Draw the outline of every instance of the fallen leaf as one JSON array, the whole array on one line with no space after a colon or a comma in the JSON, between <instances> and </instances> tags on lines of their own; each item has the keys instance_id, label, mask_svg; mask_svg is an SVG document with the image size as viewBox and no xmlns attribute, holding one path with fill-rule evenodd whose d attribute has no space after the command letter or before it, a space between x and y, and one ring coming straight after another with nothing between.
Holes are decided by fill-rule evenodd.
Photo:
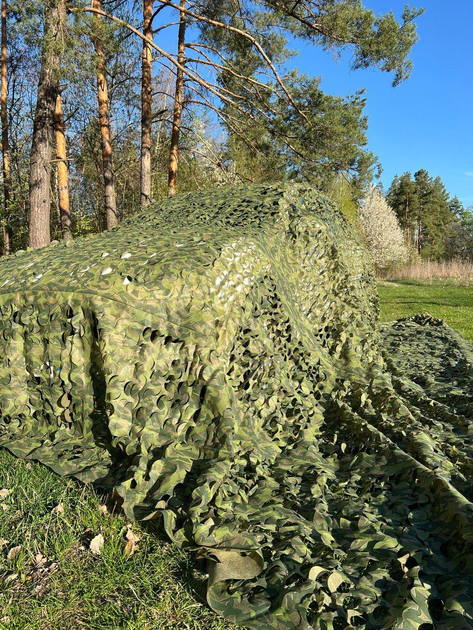
<instances>
[{"instance_id":1,"label":"fallen leaf","mask_svg":"<svg viewBox=\"0 0 473 630\"><path fill-rule=\"evenodd\" d=\"M47 560L46 556L45 556L41 553L37 553L39 554L36 554L34 559L35 559L36 566L38 567L43 565L46 564Z\"/></svg>"},{"instance_id":2,"label":"fallen leaf","mask_svg":"<svg viewBox=\"0 0 473 630\"><path fill-rule=\"evenodd\" d=\"M103 534L99 534L96 536L91 540L89 548L92 553L96 555L100 555L101 553L102 548L104 544L104 539L102 535Z\"/></svg>"},{"instance_id":3,"label":"fallen leaf","mask_svg":"<svg viewBox=\"0 0 473 630\"><path fill-rule=\"evenodd\" d=\"M64 505L61 503L58 504L58 505L54 507L51 511L52 514L63 514L64 512Z\"/></svg>"},{"instance_id":4,"label":"fallen leaf","mask_svg":"<svg viewBox=\"0 0 473 630\"><path fill-rule=\"evenodd\" d=\"M127 556L131 556L137 549L138 543L142 539L137 535L136 535L130 527L128 527L125 535L127 542L124 549L124 554Z\"/></svg>"},{"instance_id":5,"label":"fallen leaf","mask_svg":"<svg viewBox=\"0 0 473 630\"><path fill-rule=\"evenodd\" d=\"M9 543L9 541L5 539L1 538L0 539L0 550Z\"/></svg>"},{"instance_id":6,"label":"fallen leaf","mask_svg":"<svg viewBox=\"0 0 473 630\"><path fill-rule=\"evenodd\" d=\"M10 549L7 555L7 561L9 561L14 560L20 553L22 548L22 544L17 546Z\"/></svg>"},{"instance_id":7,"label":"fallen leaf","mask_svg":"<svg viewBox=\"0 0 473 630\"><path fill-rule=\"evenodd\" d=\"M2 500L9 496L10 492L10 490L6 489L0 489L0 500Z\"/></svg>"},{"instance_id":8,"label":"fallen leaf","mask_svg":"<svg viewBox=\"0 0 473 630\"><path fill-rule=\"evenodd\" d=\"M5 579L5 583L8 583L13 581L17 579L18 578L18 574L17 573L14 573L7 575Z\"/></svg>"}]
</instances>

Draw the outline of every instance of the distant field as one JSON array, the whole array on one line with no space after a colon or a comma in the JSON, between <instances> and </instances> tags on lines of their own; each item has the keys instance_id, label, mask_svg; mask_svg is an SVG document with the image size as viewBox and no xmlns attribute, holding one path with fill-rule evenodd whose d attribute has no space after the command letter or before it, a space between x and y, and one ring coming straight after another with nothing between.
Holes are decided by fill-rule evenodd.
<instances>
[{"instance_id":1,"label":"distant field","mask_svg":"<svg viewBox=\"0 0 473 630\"><path fill-rule=\"evenodd\" d=\"M426 312L435 317L443 319L447 324L455 329L468 339L473 342L473 287L463 286L451 286L442 281L437 284L425 285L405 283L381 281L379 285L381 316L381 321L388 321L420 313Z\"/></svg>"},{"instance_id":2,"label":"distant field","mask_svg":"<svg viewBox=\"0 0 473 630\"><path fill-rule=\"evenodd\" d=\"M440 261L420 260L409 265L402 267L393 269L386 272L381 272L381 276L384 280L405 283L413 283L435 285L439 283L446 283L452 286L457 286L461 285L465 286L473 284L473 263L468 261L460 260Z\"/></svg>"}]
</instances>

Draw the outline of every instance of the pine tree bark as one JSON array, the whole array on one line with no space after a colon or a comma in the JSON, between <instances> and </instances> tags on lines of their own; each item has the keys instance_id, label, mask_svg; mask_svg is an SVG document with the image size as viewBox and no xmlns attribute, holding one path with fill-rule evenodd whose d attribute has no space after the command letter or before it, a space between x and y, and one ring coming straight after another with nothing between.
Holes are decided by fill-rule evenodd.
<instances>
[{"instance_id":1,"label":"pine tree bark","mask_svg":"<svg viewBox=\"0 0 473 630\"><path fill-rule=\"evenodd\" d=\"M54 127L55 131L57 167L57 179L59 208L60 222L62 237L65 240L72 240L72 225L70 209L69 176L67 162L67 156L64 115L63 114L62 97L60 92L58 92L56 101Z\"/></svg>"},{"instance_id":2,"label":"pine tree bark","mask_svg":"<svg viewBox=\"0 0 473 630\"><path fill-rule=\"evenodd\" d=\"M143 0L143 18L144 26L143 33L147 41L143 40L142 65L142 79L141 104L142 108L141 131L141 179L140 192L141 207L146 207L151 202L151 145L152 123L152 49L148 42L152 41L153 35L152 30L153 0Z\"/></svg>"},{"instance_id":3,"label":"pine tree bark","mask_svg":"<svg viewBox=\"0 0 473 630\"><path fill-rule=\"evenodd\" d=\"M100 127L103 171L106 224L107 230L114 228L118 223L115 183L113 169L113 154L111 141L110 120L110 110L106 72L106 60L102 40L102 36L100 26L102 17L97 14L97 32L94 38L94 45L97 58L97 84L98 106L99 123ZM94 9L103 10L102 4L102 0L92 0L92 5Z\"/></svg>"},{"instance_id":4,"label":"pine tree bark","mask_svg":"<svg viewBox=\"0 0 473 630\"><path fill-rule=\"evenodd\" d=\"M183 68L185 64L185 44L186 22L186 14L181 9L178 35L178 60L179 66L176 73L176 80L173 119L173 123L171 137L171 144L169 165L168 194L170 197L175 195L176 191L178 170L179 148L180 131L182 118L183 106L184 84L184 75ZM180 0L180 8L185 9L187 0Z\"/></svg>"},{"instance_id":5,"label":"pine tree bark","mask_svg":"<svg viewBox=\"0 0 473 630\"><path fill-rule=\"evenodd\" d=\"M3 237L3 252L6 256L11 253L12 249L13 232L10 223L9 210L10 212L11 184L10 150L9 141L8 114L7 106L8 96L7 52L7 0L2 0L1 13L1 103L0 110L1 114L2 136L3 181L4 195L4 214Z\"/></svg>"},{"instance_id":6,"label":"pine tree bark","mask_svg":"<svg viewBox=\"0 0 473 630\"><path fill-rule=\"evenodd\" d=\"M47 0L45 4L44 31L40 76L39 80L30 159L29 204L29 246L35 249L50 245L50 213L51 197L50 193L51 163L53 144L53 136L54 114L58 90L57 76L61 58L60 49L60 37L63 31L66 15L66 0Z\"/></svg>"}]
</instances>

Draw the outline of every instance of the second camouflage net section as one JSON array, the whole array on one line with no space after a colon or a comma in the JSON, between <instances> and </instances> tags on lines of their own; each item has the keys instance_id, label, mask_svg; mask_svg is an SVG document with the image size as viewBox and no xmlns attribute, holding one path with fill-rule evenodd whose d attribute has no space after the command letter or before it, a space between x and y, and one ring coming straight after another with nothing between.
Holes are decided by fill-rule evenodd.
<instances>
[{"instance_id":1,"label":"second camouflage net section","mask_svg":"<svg viewBox=\"0 0 473 630\"><path fill-rule=\"evenodd\" d=\"M128 517L140 520L161 517L169 538L209 561L208 600L213 609L233 621L258 630L331 629L463 630L473 628L472 393L473 348L441 322L423 316L377 329L376 283L369 256L332 202L302 185L226 188L181 196L157 205L105 234L0 260L0 443L19 456L40 460L61 474L118 490Z\"/></svg>"}]
</instances>

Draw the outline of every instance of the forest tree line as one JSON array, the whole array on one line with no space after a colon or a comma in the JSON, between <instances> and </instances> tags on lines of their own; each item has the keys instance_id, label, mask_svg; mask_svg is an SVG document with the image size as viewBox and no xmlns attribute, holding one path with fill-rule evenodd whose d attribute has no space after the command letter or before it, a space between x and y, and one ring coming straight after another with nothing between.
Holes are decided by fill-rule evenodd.
<instances>
[{"instance_id":1,"label":"forest tree line","mask_svg":"<svg viewBox=\"0 0 473 630\"><path fill-rule=\"evenodd\" d=\"M332 195L346 209L361 200L381 165L367 147L365 97L362 91L344 98L323 93L320 78L286 70L286 62L294 53L294 42L305 42L340 55L349 50L352 68L375 67L392 75L394 86L410 76L409 52L417 40L416 19L422 11L406 7L399 21L391 12L377 15L359 0L253 0L88 0L2 0L1 109L3 172L1 214L3 254L27 247L44 247L54 239L64 239L113 228L123 219L156 200L183 191L227 184L251 182L305 181ZM405 175L394 181L388 196L409 236L421 252L428 245L434 253L440 251L435 221L429 223L421 195L422 176L415 175L414 184L420 190L406 212L403 199L411 193Z\"/></svg>"}]
</instances>

